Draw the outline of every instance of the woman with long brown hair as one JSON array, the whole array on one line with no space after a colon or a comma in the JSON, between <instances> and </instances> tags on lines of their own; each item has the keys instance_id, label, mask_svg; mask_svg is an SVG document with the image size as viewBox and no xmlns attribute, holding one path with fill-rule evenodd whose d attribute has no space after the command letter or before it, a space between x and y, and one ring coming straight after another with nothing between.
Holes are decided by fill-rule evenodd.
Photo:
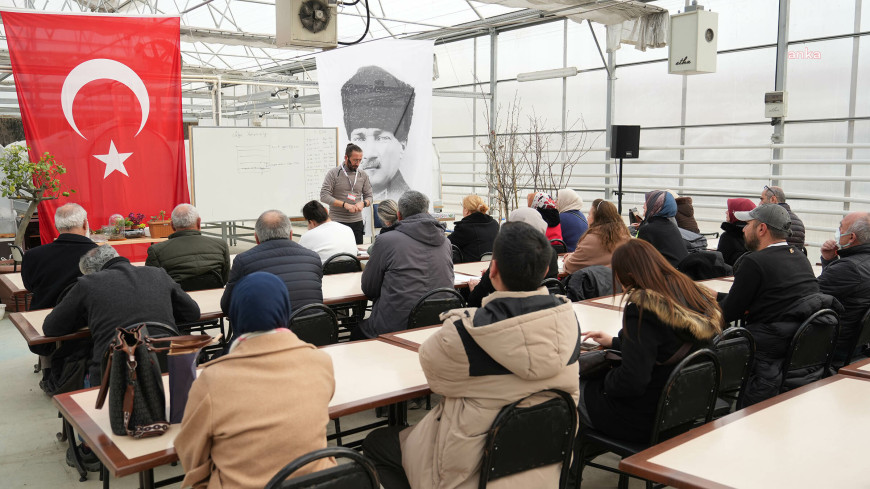
<instances>
[{"instance_id":1,"label":"woman with long brown hair","mask_svg":"<svg viewBox=\"0 0 870 489\"><path fill-rule=\"evenodd\" d=\"M588 266L597 265L611 266L611 254L619 246L631 239L626 226L614 205L606 201L596 199L598 203L594 202L590 212L589 228L578 240L575 251L566 257L564 264L564 268L567 273L573 273Z\"/></svg>"},{"instance_id":2,"label":"woman with long brown hair","mask_svg":"<svg viewBox=\"0 0 870 489\"><path fill-rule=\"evenodd\" d=\"M722 331L723 317L714 292L693 282L690 278L678 271L647 241L633 239L615 250L612 257L614 282L618 281L625 291L623 297L625 303L622 328L616 338L600 331L584 332L584 338L593 339L604 347L619 350L622 355L622 364L609 371L604 378L581 382L581 401L578 406L582 422L619 439L640 442L648 441L652 430L659 397L674 366L691 352L709 344L715 335Z\"/></svg>"}]
</instances>

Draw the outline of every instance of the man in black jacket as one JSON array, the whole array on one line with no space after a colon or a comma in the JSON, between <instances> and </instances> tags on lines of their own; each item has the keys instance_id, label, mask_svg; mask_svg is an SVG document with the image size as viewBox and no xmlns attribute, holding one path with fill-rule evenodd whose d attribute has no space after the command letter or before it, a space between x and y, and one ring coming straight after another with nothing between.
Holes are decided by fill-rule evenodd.
<instances>
[{"instance_id":1,"label":"man in black jacket","mask_svg":"<svg viewBox=\"0 0 870 489\"><path fill-rule=\"evenodd\" d=\"M230 268L228 246L223 240L205 236L201 232L201 219L195 207L187 203L176 206L171 215L171 224L173 232L167 241L150 246L147 251L148 255L145 264L148 266L161 267L178 283L183 284L188 280L215 272L212 284L213 288L218 288L227 283ZM200 283L209 283L205 279ZM196 290L191 287L185 290Z\"/></svg>"},{"instance_id":2,"label":"man in black jacket","mask_svg":"<svg viewBox=\"0 0 870 489\"><path fill-rule=\"evenodd\" d=\"M837 297L846 310L840 317L840 331L834 357L834 365L841 366L849 354L853 344L862 327L861 320L870 307L870 212L852 212L844 217L840 223L835 239L826 241L821 248L821 256L823 271L818 280L821 292ZM857 345L859 351L863 345Z\"/></svg>"},{"instance_id":3,"label":"man in black jacket","mask_svg":"<svg viewBox=\"0 0 870 489\"><path fill-rule=\"evenodd\" d=\"M30 309L50 308L54 306L60 293L82 275L78 267L79 260L85 253L97 246L89 237L89 229L86 210L76 203L69 203L57 208L55 215L55 226L60 234L54 242L34 248L24 254L22 262L22 278L25 288L33 294Z\"/></svg>"},{"instance_id":4,"label":"man in black jacket","mask_svg":"<svg viewBox=\"0 0 870 489\"><path fill-rule=\"evenodd\" d=\"M805 245L805 227L801 219L794 213L786 202L786 197L782 188L777 186L764 186L762 191L759 205L764 204L776 204L784 208L788 213L791 224L791 233L787 238L788 244L794 246L799 250L806 254Z\"/></svg>"},{"instance_id":5,"label":"man in black jacket","mask_svg":"<svg viewBox=\"0 0 870 489\"><path fill-rule=\"evenodd\" d=\"M322 263L318 254L292 241L291 225L287 216L279 210L268 210L259 217L255 225L255 239L258 245L238 255L234 259L228 282L221 300L221 308L225 314L228 312L232 290L236 283L248 274L259 271L271 273L280 277L287 287L293 312L306 304L322 303Z\"/></svg>"},{"instance_id":6,"label":"man in black jacket","mask_svg":"<svg viewBox=\"0 0 870 489\"><path fill-rule=\"evenodd\" d=\"M200 319L199 305L173 281L164 270L152 267L139 267L131 265L128 258L120 257L111 245L104 245L89 252L82 257L80 267L85 274L45 319L42 330L46 336L62 336L88 326L93 340L93 353L88 367L89 385L97 385L100 381L100 362L118 327L124 327L148 321L158 322L173 326L179 323L191 322Z\"/></svg>"},{"instance_id":7,"label":"man in black jacket","mask_svg":"<svg viewBox=\"0 0 870 489\"><path fill-rule=\"evenodd\" d=\"M798 299L820 292L811 264L804 255L786 242L790 225L788 213L784 208L773 204L764 204L748 212L734 212L736 219L747 222L744 231L746 246L752 252L744 256L734 275L734 282L728 295L720 302L726 323L745 318L748 325L775 321Z\"/></svg>"}]
</instances>

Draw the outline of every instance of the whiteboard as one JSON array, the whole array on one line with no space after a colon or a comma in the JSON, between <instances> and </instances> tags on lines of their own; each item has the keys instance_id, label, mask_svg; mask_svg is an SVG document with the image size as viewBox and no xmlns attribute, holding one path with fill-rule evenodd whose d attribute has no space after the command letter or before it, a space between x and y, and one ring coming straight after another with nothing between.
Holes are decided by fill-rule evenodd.
<instances>
[{"instance_id":1,"label":"whiteboard","mask_svg":"<svg viewBox=\"0 0 870 489\"><path fill-rule=\"evenodd\" d=\"M338 164L338 128L197 127L191 127L192 172L192 202L197 208L203 222L242 220L254 220L266 209L279 209L289 216L300 216L303 204L311 200L319 200L320 191L326 172Z\"/></svg>"}]
</instances>

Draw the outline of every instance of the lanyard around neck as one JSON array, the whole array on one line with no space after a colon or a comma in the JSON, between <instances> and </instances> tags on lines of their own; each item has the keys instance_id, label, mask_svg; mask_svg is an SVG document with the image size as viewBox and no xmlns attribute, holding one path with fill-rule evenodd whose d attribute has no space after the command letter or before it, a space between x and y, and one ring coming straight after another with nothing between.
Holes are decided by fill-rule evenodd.
<instances>
[{"instance_id":1,"label":"lanyard around neck","mask_svg":"<svg viewBox=\"0 0 870 489\"><path fill-rule=\"evenodd\" d=\"M344 163L343 165L342 163L341 168L349 182L350 186L351 186L350 191L352 193L358 178L359 173L357 170L355 173L355 177L352 183L347 172Z\"/></svg>"}]
</instances>

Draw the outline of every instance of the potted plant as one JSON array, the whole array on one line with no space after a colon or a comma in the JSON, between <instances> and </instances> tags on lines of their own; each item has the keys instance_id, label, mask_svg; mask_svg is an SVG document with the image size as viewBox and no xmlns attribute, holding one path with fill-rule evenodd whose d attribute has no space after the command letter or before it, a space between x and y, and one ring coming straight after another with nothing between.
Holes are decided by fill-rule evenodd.
<instances>
[{"instance_id":1,"label":"potted plant","mask_svg":"<svg viewBox=\"0 0 870 489\"><path fill-rule=\"evenodd\" d=\"M22 246L26 229L39 204L43 201L57 199L61 196L67 197L76 190L61 191L61 182L59 176L66 173L65 167L56 161L50 153L45 152L38 162L31 162L29 156L29 147L18 144L10 144L0 154L0 171L4 176L0 186L0 194L5 197L22 200L29 203L28 207L21 219L18 226L14 243L18 247Z\"/></svg>"},{"instance_id":2,"label":"potted plant","mask_svg":"<svg viewBox=\"0 0 870 489\"><path fill-rule=\"evenodd\" d=\"M130 212L125 220L125 224L126 230L124 235L128 238L137 238L144 237L144 229L146 226L143 222L145 217L144 214Z\"/></svg>"},{"instance_id":3,"label":"potted plant","mask_svg":"<svg viewBox=\"0 0 870 489\"><path fill-rule=\"evenodd\" d=\"M151 238L164 238L169 236L172 232L171 221L166 219L166 212L162 210L155 216L151 216L151 220L148 222Z\"/></svg>"}]
</instances>

